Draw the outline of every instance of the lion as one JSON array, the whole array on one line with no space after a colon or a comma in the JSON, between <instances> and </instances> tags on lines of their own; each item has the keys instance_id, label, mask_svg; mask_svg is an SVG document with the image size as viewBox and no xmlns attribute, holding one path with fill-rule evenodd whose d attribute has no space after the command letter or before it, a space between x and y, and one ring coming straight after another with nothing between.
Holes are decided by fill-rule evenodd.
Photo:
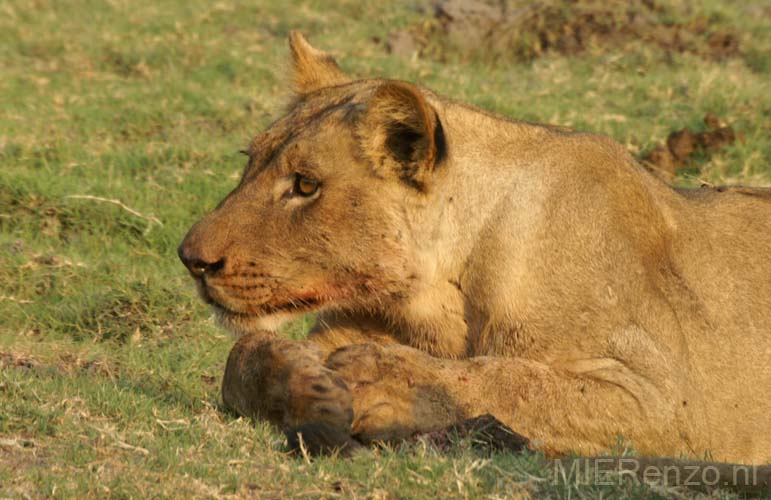
<instances>
[{"instance_id":1,"label":"lion","mask_svg":"<svg viewBox=\"0 0 771 500\"><path fill-rule=\"evenodd\" d=\"M620 144L604 136L510 119L441 97L417 84L385 79L351 80L334 59L294 32L290 36L294 94L288 112L250 142L247 165L239 184L215 209L192 227L179 248L180 257L223 326L240 337L228 357L222 388L223 402L240 415L265 419L284 429L325 429L337 444L398 440L488 413L528 439L531 447L551 455L604 453L617 447L619 436L638 453L654 456L686 456L745 463L771 462L771 190L743 188L680 190L671 188L641 167ZM318 321L306 340L292 341L274 333L283 323L313 312Z\"/></svg>"}]
</instances>

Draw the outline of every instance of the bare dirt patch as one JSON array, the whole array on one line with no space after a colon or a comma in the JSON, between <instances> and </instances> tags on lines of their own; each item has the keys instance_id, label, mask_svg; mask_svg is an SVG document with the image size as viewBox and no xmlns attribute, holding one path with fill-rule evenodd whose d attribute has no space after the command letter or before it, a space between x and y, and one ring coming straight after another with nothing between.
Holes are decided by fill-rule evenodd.
<instances>
[{"instance_id":1,"label":"bare dirt patch","mask_svg":"<svg viewBox=\"0 0 771 500\"><path fill-rule=\"evenodd\" d=\"M694 166L695 157L708 157L728 145L734 143L738 138L742 141L742 137L737 135L731 126L723 125L715 115L707 114L704 118L704 123L707 129L698 133L688 128L683 128L670 133L665 143L655 147L640 160L646 168L667 181L671 181L681 168Z\"/></svg>"},{"instance_id":2,"label":"bare dirt patch","mask_svg":"<svg viewBox=\"0 0 771 500\"><path fill-rule=\"evenodd\" d=\"M55 356L45 359L26 353L9 351L0 351L0 369L7 370L13 369L30 370L41 373L46 373L58 376L75 374L79 372L93 374L112 379L116 377L120 369L120 364L112 360L93 358L84 358L72 353L60 353ZM0 382L0 390L4 386Z\"/></svg>"},{"instance_id":3,"label":"bare dirt patch","mask_svg":"<svg viewBox=\"0 0 771 500\"><path fill-rule=\"evenodd\" d=\"M4 369L11 368L34 369L40 365L40 362L31 356L10 352L0 352L0 368Z\"/></svg>"},{"instance_id":4,"label":"bare dirt patch","mask_svg":"<svg viewBox=\"0 0 771 500\"><path fill-rule=\"evenodd\" d=\"M654 0L572 0L564 1L544 0L533 2L522 0L442 0L434 5L432 17L426 21L391 33L386 41L386 48L393 53L410 57L416 54L443 60L455 55L465 59L480 59L490 62L527 61L549 52L572 54L580 52L592 46L620 47L634 41L642 41L667 52L692 53L708 59L722 59L739 54L739 40L736 34L717 27L708 17L698 17L685 21L675 21L678 13Z\"/></svg>"}]
</instances>

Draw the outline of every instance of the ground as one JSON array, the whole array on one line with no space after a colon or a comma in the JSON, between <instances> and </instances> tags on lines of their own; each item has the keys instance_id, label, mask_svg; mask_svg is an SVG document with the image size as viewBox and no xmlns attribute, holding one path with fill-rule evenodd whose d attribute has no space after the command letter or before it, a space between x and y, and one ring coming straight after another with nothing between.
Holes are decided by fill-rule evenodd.
<instances>
[{"instance_id":1,"label":"ground","mask_svg":"<svg viewBox=\"0 0 771 500\"><path fill-rule=\"evenodd\" d=\"M513 117L609 134L641 159L681 128L703 133L708 113L735 131L737 140L713 152L697 147L678 170L674 183L771 185L771 95L769 91L771 11L765 1L704 1L697 9L680 0L660 1L634 29L657 29L656 35L629 34L627 11L620 12L617 31L591 20L591 1L540 2L550 9L530 24L538 28L483 52L452 41L458 28L433 12L430 2L306 1L289 4L278 0L242 1L8 0L0 4L0 399L0 497L145 496L373 497L378 498L422 497L611 496L657 497L671 492L627 482L566 481L540 455L477 451L463 438L447 449L422 441L366 452L351 459L288 457L283 436L266 425L242 420L222 409L218 385L232 340L217 328L174 253L186 229L235 185L245 161L238 153L255 133L279 115L286 100L286 34L300 28L314 44L335 54L346 71L362 77L384 75L422 83L442 93ZM310 317L287 328L287 336L302 337L311 323ZM679 46L661 40L680 30L688 34ZM577 20L591 25L576 39Z\"/></svg>"}]
</instances>

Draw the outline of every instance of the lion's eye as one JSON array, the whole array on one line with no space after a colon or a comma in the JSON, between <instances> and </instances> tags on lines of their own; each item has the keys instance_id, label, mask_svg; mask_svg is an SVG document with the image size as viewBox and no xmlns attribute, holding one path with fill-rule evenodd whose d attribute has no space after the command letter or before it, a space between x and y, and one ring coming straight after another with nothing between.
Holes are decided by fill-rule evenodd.
<instances>
[{"instance_id":1,"label":"lion's eye","mask_svg":"<svg viewBox=\"0 0 771 500\"><path fill-rule=\"evenodd\" d=\"M305 177L299 174L295 174L295 178L294 183L292 189L292 194L298 195L304 197L310 197L316 193L320 185L318 181Z\"/></svg>"}]
</instances>

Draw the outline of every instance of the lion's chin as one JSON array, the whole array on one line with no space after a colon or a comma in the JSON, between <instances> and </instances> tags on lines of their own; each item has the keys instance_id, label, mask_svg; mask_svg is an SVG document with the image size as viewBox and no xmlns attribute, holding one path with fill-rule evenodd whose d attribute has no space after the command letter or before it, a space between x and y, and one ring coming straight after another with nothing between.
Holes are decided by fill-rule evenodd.
<instances>
[{"instance_id":1,"label":"lion's chin","mask_svg":"<svg viewBox=\"0 0 771 500\"><path fill-rule=\"evenodd\" d=\"M252 315L232 312L215 305L214 307L217 323L228 332L235 337L240 337L247 334L263 331L278 332L281 327L285 324L304 315L305 311L281 311L263 315Z\"/></svg>"}]
</instances>

